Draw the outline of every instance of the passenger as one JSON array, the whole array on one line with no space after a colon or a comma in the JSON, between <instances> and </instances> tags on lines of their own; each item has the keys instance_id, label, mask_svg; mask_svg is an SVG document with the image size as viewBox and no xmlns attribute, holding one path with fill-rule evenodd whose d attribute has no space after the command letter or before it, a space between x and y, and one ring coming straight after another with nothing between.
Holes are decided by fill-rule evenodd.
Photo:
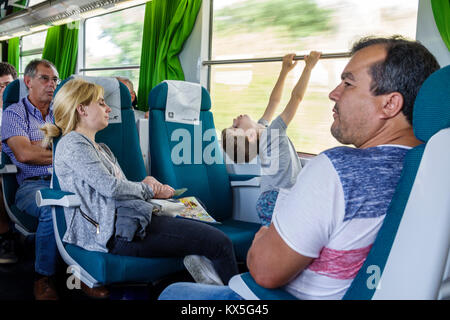
<instances>
[{"instance_id":1,"label":"passenger","mask_svg":"<svg viewBox=\"0 0 450 320\"><path fill-rule=\"evenodd\" d=\"M104 100L102 87L82 80L69 80L56 94L54 104L55 125L49 123L42 129L46 134L47 141L62 135L55 152L54 167L62 189L76 194L82 199L80 208L65 208L66 221L70 221L63 240L89 250L129 256L148 257L182 257L190 255L205 256L210 259L222 282L227 283L230 278L238 272L233 247L229 238L221 231L207 224L187 219L176 219L165 216L152 216L152 206L149 201L153 198L171 198L175 192L173 188L159 182L149 175L142 182L134 182L127 180L111 150L104 144L95 142L95 134L108 125L108 115L111 110ZM137 219L140 223L131 223L127 217Z\"/></svg>"},{"instance_id":2,"label":"passenger","mask_svg":"<svg viewBox=\"0 0 450 320\"><path fill-rule=\"evenodd\" d=\"M404 157L409 149L422 143L414 137L412 125L413 107L418 90L426 78L440 67L431 53L420 43L395 36L390 38L363 38L353 46L351 59L341 74L341 82L328 96L335 103L333 110L334 121L331 127L331 133L340 143L353 145L357 148L338 147L327 150L311 160L300 173L294 186L286 193L281 193L275 209L273 221L269 227L263 226L255 236L247 257L247 264L251 274L257 283L266 288L282 287L287 291L300 299L342 299L366 258L381 226L402 170ZM212 287L180 283L170 286L162 292L160 299L212 299L241 299L228 287Z\"/></svg>"},{"instance_id":3,"label":"passenger","mask_svg":"<svg viewBox=\"0 0 450 320\"><path fill-rule=\"evenodd\" d=\"M36 299L57 299L57 294L50 277L54 275L57 257L57 250L55 241L50 207L37 207L35 199L36 190L50 187L50 173L52 158L51 150L44 148L40 145L43 136L39 129L44 123L53 121L53 115L50 107L53 93L59 81L57 69L49 62L45 60L33 60L27 65L24 75L24 81L29 90L29 95L18 102L9 106L3 113L2 133L3 149L17 167L18 171L16 176L19 187L16 193L15 202L18 209L38 218L38 226L36 231L35 262L36 279L34 285L34 294Z\"/></svg>"},{"instance_id":4,"label":"passenger","mask_svg":"<svg viewBox=\"0 0 450 320\"><path fill-rule=\"evenodd\" d=\"M2 194L2 186L0 180L0 264L16 263L18 259L15 248L16 247L14 239L14 235L12 231L9 226L9 220L7 215L5 206ZM17 73L14 67L8 63L4 62L0 62L0 127L1 129L1 124L3 104L3 94L5 89L8 84L17 79ZM1 142L0 144L0 152L1 150Z\"/></svg>"},{"instance_id":5,"label":"passenger","mask_svg":"<svg viewBox=\"0 0 450 320\"><path fill-rule=\"evenodd\" d=\"M303 98L313 69L320 57L320 53L313 51L305 59L305 66L301 75L292 92L290 100L281 114L268 126L280 102L285 81L287 75L298 63L293 60L296 54L289 54L283 57L282 68L277 81L273 89L267 106L262 117L256 123L247 115L241 115L233 120L233 125L223 130L222 135L223 147L235 162L239 162L239 157L245 156L245 161L250 162L257 152L261 161L261 180L260 195L257 201L256 208L261 224L266 226L270 224L274 207L280 188L288 188L292 187L301 169L300 160L292 143L286 133L287 128L294 117Z\"/></svg>"},{"instance_id":6,"label":"passenger","mask_svg":"<svg viewBox=\"0 0 450 320\"><path fill-rule=\"evenodd\" d=\"M39 219L35 237L35 271L34 294L36 300L57 300L58 296L55 286L54 277L58 255L53 227L51 207L37 207L35 199L36 191L50 187L52 156L52 150L42 145L43 133L39 130L44 124L53 122L53 109L51 104L54 91L59 82L58 73L54 65L45 59L34 59L26 66L24 74L24 81L29 91L27 96L15 104L10 105L3 113L2 136L5 152L17 167L18 171L16 175L18 186L15 198L15 204L18 209ZM89 289L88 287L82 287L83 291L88 295L96 297L103 294L104 288Z\"/></svg>"},{"instance_id":7,"label":"passenger","mask_svg":"<svg viewBox=\"0 0 450 320\"><path fill-rule=\"evenodd\" d=\"M131 97L132 102L132 106L135 112L135 115L139 118L147 118L147 120L149 116L149 112L144 112L137 109L137 97L133 84L131 80L125 77L116 77L116 79L123 83L129 90Z\"/></svg>"}]
</instances>

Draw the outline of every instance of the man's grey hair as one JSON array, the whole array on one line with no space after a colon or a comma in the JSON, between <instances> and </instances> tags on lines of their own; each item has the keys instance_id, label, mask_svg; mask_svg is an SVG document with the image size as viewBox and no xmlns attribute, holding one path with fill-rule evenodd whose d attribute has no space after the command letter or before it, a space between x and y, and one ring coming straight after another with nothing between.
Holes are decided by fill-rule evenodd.
<instances>
[{"instance_id":1,"label":"man's grey hair","mask_svg":"<svg viewBox=\"0 0 450 320\"><path fill-rule=\"evenodd\" d=\"M129 78L121 76L117 76L116 79L122 82L124 82L128 84L132 90L133 91L134 91L134 87L132 82Z\"/></svg>"},{"instance_id":2,"label":"man's grey hair","mask_svg":"<svg viewBox=\"0 0 450 320\"><path fill-rule=\"evenodd\" d=\"M30 61L26 67L24 72L24 76L27 76L34 77L36 74L37 67L42 64L48 68L52 68L56 71L57 75L58 73L57 69L53 63L45 59L35 59L31 61Z\"/></svg>"}]
</instances>

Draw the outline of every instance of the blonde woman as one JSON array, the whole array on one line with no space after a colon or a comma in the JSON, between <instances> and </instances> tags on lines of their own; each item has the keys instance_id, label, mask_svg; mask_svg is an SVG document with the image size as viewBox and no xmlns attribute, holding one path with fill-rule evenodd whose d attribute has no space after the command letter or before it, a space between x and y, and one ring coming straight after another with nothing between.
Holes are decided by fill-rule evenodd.
<instances>
[{"instance_id":1,"label":"blonde woman","mask_svg":"<svg viewBox=\"0 0 450 320\"><path fill-rule=\"evenodd\" d=\"M54 100L54 113L55 125L47 124L43 129L48 143L55 137L62 136L55 150L54 167L62 189L77 194L81 200L81 206L77 208L65 208L65 216L68 228L63 238L65 242L77 245L88 250L106 252L121 255L145 257L183 257L189 255L205 256L211 260L214 268L223 283L227 282L238 270L231 241L223 232L207 224L185 219L151 215L152 205L147 201L153 198L169 198L173 196L174 189L149 176L139 183L127 180L111 150L104 144L95 142L95 134L107 126L110 108L103 99L103 87L78 79L74 79L67 82L57 93Z\"/></svg>"}]
</instances>

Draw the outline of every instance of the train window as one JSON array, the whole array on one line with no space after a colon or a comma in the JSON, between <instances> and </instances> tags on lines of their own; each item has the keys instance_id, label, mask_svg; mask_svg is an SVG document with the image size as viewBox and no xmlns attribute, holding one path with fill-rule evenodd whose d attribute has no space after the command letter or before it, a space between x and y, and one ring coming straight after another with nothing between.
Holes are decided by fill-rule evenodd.
<instances>
[{"instance_id":1,"label":"train window","mask_svg":"<svg viewBox=\"0 0 450 320\"><path fill-rule=\"evenodd\" d=\"M31 7L41 3L47 0L29 0L28 5L28 7Z\"/></svg>"},{"instance_id":2,"label":"train window","mask_svg":"<svg viewBox=\"0 0 450 320\"><path fill-rule=\"evenodd\" d=\"M130 78L135 87L135 92L138 88L139 70L145 5L140 5L131 8L87 19L85 22L85 51L84 68L81 68L85 75L98 76L124 76Z\"/></svg>"},{"instance_id":3,"label":"train window","mask_svg":"<svg viewBox=\"0 0 450 320\"><path fill-rule=\"evenodd\" d=\"M34 59L41 58L45 42L46 35L47 31L44 31L21 37L20 61L20 65L19 72L22 76L26 66L30 61Z\"/></svg>"},{"instance_id":4,"label":"train window","mask_svg":"<svg viewBox=\"0 0 450 320\"><path fill-rule=\"evenodd\" d=\"M221 130L231 124L233 117L241 113L247 113L256 119L262 115L280 70L281 62L269 62L292 51L301 56L311 50L318 50L329 57L320 61L313 71L306 95L294 120L288 129L288 133L297 150L315 154L339 144L332 136L329 129L332 122L332 103L328 98L328 94L338 83L342 69L347 62L349 46L359 37L369 35L385 35L400 34L414 40L416 29L418 1L398 1L382 0L369 2L356 0L342 1L336 0L213 0L212 27L211 60L205 63L211 67L210 87L217 130ZM286 105L293 87L301 73L304 64L301 60L287 78L280 110ZM251 58L253 63L242 63Z\"/></svg>"}]
</instances>

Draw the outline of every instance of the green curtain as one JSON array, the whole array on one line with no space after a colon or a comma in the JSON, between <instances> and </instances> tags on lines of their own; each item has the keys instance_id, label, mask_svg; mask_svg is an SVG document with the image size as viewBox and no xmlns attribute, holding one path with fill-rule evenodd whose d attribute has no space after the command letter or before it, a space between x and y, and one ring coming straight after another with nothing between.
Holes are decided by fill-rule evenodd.
<instances>
[{"instance_id":1,"label":"green curtain","mask_svg":"<svg viewBox=\"0 0 450 320\"><path fill-rule=\"evenodd\" d=\"M42 56L42 58L51 61L57 68L60 78L64 79L73 74L76 66L78 49L78 38L79 22L78 22L65 25L55 26L48 29Z\"/></svg>"},{"instance_id":2,"label":"green curtain","mask_svg":"<svg viewBox=\"0 0 450 320\"><path fill-rule=\"evenodd\" d=\"M12 38L8 40L8 63L9 63L14 66L17 71L18 72L19 72L20 60L20 39L21 38L17 37L16 38ZM22 0L17 2L18 5L23 6L27 6L28 4L28 0ZM23 8L13 6L13 13L23 10Z\"/></svg>"},{"instance_id":3,"label":"green curtain","mask_svg":"<svg viewBox=\"0 0 450 320\"><path fill-rule=\"evenodd\" d=\"M450 52L450 0L431 0L432 9L435 21L438 29L444 42L449 50Z\"/></svg>"},{"instance_id":4,"label":"green curtain","mask_svg":"<svg viewBox=\"0 0 450 320\"><path fill-rule=\"evenodd\" d=\"M19 42L20 40L17 36L16 38L12 38L8 40L8 63L9 63L14 66L18 73L19 69L20 53Z\"/></svg>"},{"instance_id":5,"label":"green curtain","mask_svg":"<svg viewBox=\"0 0 450 320\"><path fill-rule=\"evenodd\" d=\"M164 80L184 80L184 74L178 56L182 49L185 42L192 30L196 20L202 1L200 0L152 0L146 4L141 57L138 97L138 108L144 111L148 110L147 100L150 90L159 83Z\"/></svg>"}]
</instances>

